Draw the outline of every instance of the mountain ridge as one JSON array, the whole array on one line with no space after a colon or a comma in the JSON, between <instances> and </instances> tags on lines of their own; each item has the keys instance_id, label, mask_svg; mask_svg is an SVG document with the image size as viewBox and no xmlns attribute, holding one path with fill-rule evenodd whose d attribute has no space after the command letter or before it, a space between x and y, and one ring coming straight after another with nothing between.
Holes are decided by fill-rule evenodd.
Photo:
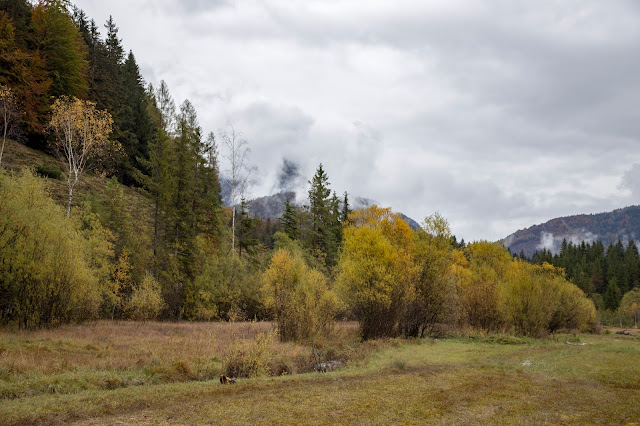
<instances>
[{"instance_id":1,"label":"mountain ridge","mask_svg":"<svg viewBox=\"0 0 640 426\"><path fill-rule=\"evenodd\" d=\"M626 242L630 240L637 240L640 236L640 205L633 205L607 212L588 214L580 214L555 218L543 223L519 230L500 240L501 244L515 253L524 252L526 256L530 257L537 251L544 249L549 250L553 253L557 253L560 249L563 239L575 243L600 241L606 246L619 240Z\"/></svg>"}]
</instances>

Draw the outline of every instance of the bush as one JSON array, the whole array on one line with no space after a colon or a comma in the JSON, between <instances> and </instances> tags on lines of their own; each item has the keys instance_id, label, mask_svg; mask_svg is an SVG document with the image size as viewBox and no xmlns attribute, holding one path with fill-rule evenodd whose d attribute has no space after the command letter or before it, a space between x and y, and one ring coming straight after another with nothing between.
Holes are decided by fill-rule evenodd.
<instances>
[{"instance_id":1,"label":"bush","mask_svg":"<svg viewBox=\"0 0 640 426\"><path fill-rule=\"evenodd\" d=\"M186 284L184 305L181 314L182 318L189 320L203 320L207 321L217 319L226 321L259 320L268 319L261 298L261 279L263 262L259 254L251 257L246 256L240 257L230 252L226 253L221 253L215 242L203 237L196 238L198 257L197 263L199 271L194 280Z\"/></svg>"},{"instance_id":2,"label":"bush","mask_svg":"<svg viewBox=\"0 0 640 426\"><path fill-rule=\"evenodd\" d=\"M262 280L263 284L262 291L266 307L272 310L278 325L278 331L281 341L290 341L303 339L327 331L332 323L338 307L338 301L334 293L329 290L327 279L321 272L308 267L300 255L293 255L286 250L280 248L274 255L268 269L264 272Z\"/></svg>"},{"instance_id":3,"label":"bush","mask_svg":"<svg viewBox=\"0 0 640 426\"><path fill-rule=\"evenodd\" d=\"M224 370L226 375L232 377L256 377L270 375L270 370L269 365L270 353L269 349L273 339L273 333L260 333L254 341L240 340L234 341L231 350L224 360Z\"/></svg>"},{"instance_id":4,"label":"bush","mask_svg":"<svg viewBox=\"0 0 640 426\"><path fill-rule=\"evenodd\" d=\"M40 165L35 168L35 173L42 177L50 178L58 180L61 176L62 170L54 166Z\"/></svg>"},{"instance_id":5,"label":"bush","mask_svg":"<svg viewBox=\"0 0 640 426\"><path fill-rule=\"evenodd\" d=\"M455 322L458 315L458 293L452 267L454 255L450 242L451 235L447 222L438 213L425 220L424 232L420 231L415 245L414 262L418 268L416 276L410 291L405 298L406 305L401 323L401 328L404 335L408 337L422 337L426 334L437 335L442 332L443 326Z\"/></svg>"},{"instance_id":6,"label":"bush","mask_svg":"<svg viewBox=\"0 0 640 426\"><path fill-rule=\"evenodd\" d=\"M640 288L634 288L623 296L622 300L620 304L619 311L627 320L630 319L633 321L633 325L637 328L640 321Z\"/></svg>"},{"instance_id":7,"label":"bush","mask_svg":"<svg viewBox=\"0 0 640 426\"><path fill-rule=\"evenodd\" d=\"M400 332L399 324L405 313L406 302L415 296L415 290L412 286L417 270L411 259L411 253L413 242L413 233L407 223L388 209L380 209L376 205L367 209L355 212L350 215L350 225L344 229L344 244L338 267L338 285L343 299L350 308L360 324L360 331L363 339L394 336Z\"/></svg>"},{"instance_id":8,"label":"bush","mask_svg":"<svg viewBox=\"0 0 640 426\"><path fill-rule=\"evenodd\" d=\"M87 255L90 251L89 245L80 232L80 224L74 220L65 218L64 210L49 197L44 187L45 183L28 171L24 171L20 176L0 174L0 282L0 323L15 323L22 328L33 328L89 319L96 317L100 301L100 290L97 278L87 261Z\"/></svg>"},{"instance_id":9,"label":"bush","mask_svg":"<svg viewBox=\"0 0 640 426\"><path fill-rule=\"evenodd\" d=\"M145 321L156 319L164 307L164 302L162 298L160 286L151 274L147 273L142 281L138 286L134 288L126 309L132 319Z\"/></svg>"}]
</instances>

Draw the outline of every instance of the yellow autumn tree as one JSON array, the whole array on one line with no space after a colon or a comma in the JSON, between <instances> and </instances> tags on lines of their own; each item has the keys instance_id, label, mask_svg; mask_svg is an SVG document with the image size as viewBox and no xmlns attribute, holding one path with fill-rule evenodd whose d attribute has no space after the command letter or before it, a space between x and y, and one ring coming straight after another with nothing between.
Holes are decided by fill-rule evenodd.
<instances>
[{"instance_id":1,"label":"yellow autumn tree","mask_svg":"<svg viewBox=\"0 0 640 426\"><path fill-rule=\"evenodd\" d=\"M640 288L637 287L624 294L619 309L622 314L632 319L634 323L634 327L638 328L638 324L640 321Z\"/></svg>"},{"instance_id":2,"label":"yellow autumn tree","mask_svg":"<svg viewBox=\"0 0 640 426\"><path fill-rule=\"evenodd\" d=\"M7 86L0 84L0 117L2 128L1 127L2 135L2 144L0 148L0 166L7 138L12 135L17 123L18 115L17 103L12 90Z\"/></svg>"},{"instance_id":3,"label":"yellow autumn tree","mask_svg":"<svg viewBox=\"0 0 640 426\"><path fill-rule=\"evenodd\" d=\"M90 243L84 239L76 220L65 220L63 209L48 196L44 181L33 175L28 169L17 176L0 173L0 227L0 317L0 324L14 324L21 328L34 328L90 319L97 317L100 300L100 289L96 271L92 269L88 258L91 251Z\"/></svg>"},{"instance_id":4,"label":"yellow autumn tree","mask_svg":"<svg viewBox=\"0 0 640 426\"><path fill-rule=\"evenodd\" d=\"M411 291L407 293L401 327L404 336L417 337L440 334L445 326L455 323L458 315L458 299L457 282L453 270L454 254L451 242L452 235L448 222L438 212L424 219L422 229L417 232L414 247L413 259L416 274L411 286Z\"/></svg>"},{"instance_id":5,"label":"yellow autumn tree","mask_svg":"<svg viewBox=\"0 0 640 426\"><path fill-rule=\"evenodd\" d=\"M596 317L594 305L579 288L565 279L564 270L548 264L534 265L517 260L511 262L501 288L502 308L508 324L519 334L538 337L563 329L578 329L584 331L594 329Z\"/></svg>"},{"instance_id":6,"label":"yellow autumn tree","mask_svg":"<svg viewBox=\"0 0 640 426\"><path fill-rule=\"evenodd\" d=\"M503 312L501 308L500 289L503 276L511 259L507 252L501 246L484 241L469 244L465 250L465 257L468 261L461 259L458 255L454 266L454 270L458 279L462 314L461 319L464 324L476 328L488 331L495 331L501 329L504 324Z\"/></svg>"},{"instance_id":7,"label":"yellow autumn tree","mask_svg":"<svg viewBox=\"0 0 640 426\"><path fill-rule=\"evenodd\" d=\"M160 286L151 273L146 273L141 283L133 288L131 295L126 303L125 308L131 319L143 321L156 319L165 306L165 304L162 298Z\"/></svg>"},{"instance_id":8,"label":"yellow autumn tree","mask_svg":"<svg viewBox=\"0 0 640 426\"><path fill-rule=\"evenodd\" d=\"M110 153L119 150L119 144L109 140L113 121L110 114L104 110L98 110L93 102L63 96L55 101L52 108L53 112L50 125L56 135L55 146L65 157L68 168L67 184L68 190L67 217L70 216L73 194L73 190L85 171L106 158Z\"/></svg>"},{"instance_id":9,"label":"yellow autumn tree","mask_svg":"<svg viewBox=\"0 0 640 426\"><path fill-rule=\"evenodd\" d=\"M343 299L360 323L360 331L363 339L395 335L401 332L403 318L408 301L415 297L415 289L412 284L418 271L412 259L414 240L413 231L399 215L393 213L389 210L375 206L354 212L349 217L349 225L344 229L343 250L339 261L337 282Z\"/></svg>"},{"instance_id":10,"label":"yellow autumn tree","mask_svg":"<svg viewBox=\"0 0 640 426\"><path fill-rule=\"evenodd\" d=\"M518 334L538 337L563 329L593 330L596 322L595 308L593 304L578 287L566 280L563 270L548 264L534 265L512 258L505 249L497 244L486 242L477 242L467 246L464 260L457 254L454 266L454 273L459 284L463 323L474 328L490 331L512 331Z\"/></svg>"},{"instance_id":11,"label":"yellow autumn tree","mask_svg":"<svg viewBox=\"0 0 640 426\"><path fill-rule=\"evenodd\" d=\"M282 249L278 249L273 256L269 267L264 273L262 279L262 292L265 306L272 311L277 322L280 341L290 341L304 339L319 333L326 332L333 321L339 304L335 294L329 288L327 278L319 271L308 267L300 254Z\"/></svg>"}]
</instances>

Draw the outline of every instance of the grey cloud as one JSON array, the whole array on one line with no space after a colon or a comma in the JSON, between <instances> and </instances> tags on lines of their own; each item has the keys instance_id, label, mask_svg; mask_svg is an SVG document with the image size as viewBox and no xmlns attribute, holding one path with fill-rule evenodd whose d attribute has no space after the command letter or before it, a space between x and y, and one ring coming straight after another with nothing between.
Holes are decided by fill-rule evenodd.
<instances>
[{"instance_id":1,"label":"grey cloud","mask_svg":"<svg viewBox=\"0 0 640 426\"><path fill-rule=\"evenodd\" d=\"M293 161L283 157L283 162L277 177L275 188L280 192L296 191L302 182L303 185L306 181L300 170L300 166Z\"/></svg>"},{"instance_id":2,"label":"grey cloud","mask_svg":"<svg viewBox=\"0 0 640 426\"><path fill-rule=\"evenodd\" d=\"M624 174L620 186L621 188L630 190L634 203L640 203L640 164L636 163L628 170Z\"/></svg>"},{"instance_id":3,"label":"grey cloud","mask_svg":"<svg viewBox=\"0 0 640 426\"><path fill-rule=\"evenodd\" d=\"M577 245L583 242L591 244L598 239L598 235L584 229L580 231L572 234L567 234L555 235L549 232L542 232L539 243L535 249L539 250L545 249L554 254L559 253L564 240Z\"/></svg>"},{"instance_id":4,"label":"grey cloud","mask_svg":"<svg viewBox=\"0 0 640 426\"><path fill-rule=\"evenodd\" d=\"M497 239L525 227L562 215L601 212L640 201L640 122L637 118L640 90L640 7L636 1L616 0L601 2L590 0L435 2L400 0L393 3L356 1L302 2L271 0L263 2L162 0L142 2L79 0L78 5L99 21L111 12L120 26L120 36L133 48L147 81L167 80L178 103L187 96L195 104L205 131L218 129L229 119L248 137L254 162L260 162L260 183L253 191L256 196L272 192L284 158L295 163L306 181L322 161L334 190L371 197L418 220L439 209L453 224L455 233L467 240L478 238Z\"/></svg>"},{"instance_id":5,"label":"grey cloud","mask_svg":"<svg viewBox=\"0 0 640 426\"><path fill-rule=\"evenodd\" d=\"M314 119L299 108L291 106L278 106L262 102L257 102L231 112L228 118L247 138L252 151L253 161L261 164L259 177L262 183L257 190L266 193L272 192L274 183L279 177L279 165L283 157L295 165L297 174L302 176L305 172L304 168L299 164L298 159L304 156L305 146L308 142L309 134L314 123Z\"/></svg>"},{"instance_id":6,"label":"grey cloud","mask_svg":"<svg viewBox=\"0 0 640 426\"><path fill-rule=\"evenodd\" d=\"M144 8L156 14L158 14L163 12L172 14L176 17L180 17L180 14L192 15L196 15L218 9L220 8L233 6L234 1L228 0L181 0L177 1L167 0L147 0L144 4Z\"/></svg>"}]
</instances>

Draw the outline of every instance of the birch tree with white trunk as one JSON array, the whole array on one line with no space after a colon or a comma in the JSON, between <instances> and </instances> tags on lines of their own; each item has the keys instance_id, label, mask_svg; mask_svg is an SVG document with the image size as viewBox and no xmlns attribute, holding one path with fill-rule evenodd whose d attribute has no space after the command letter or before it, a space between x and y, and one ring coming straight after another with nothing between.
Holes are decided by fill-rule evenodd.
<instances>
[{"instance_id":1,"label":"birch tree with white trunk","mask_svg":"<svg viewBox=\"0 0 640 426\"><path fill-rule=\"evenodd\" d=\"M1 167L2 158L4 151L6 140L13 132L18 117L17 106L14 95L11 89L7 86L0 84L0 117L2 120L2 132L3 134L2 145L0 149L0 165Z\"/></svg>"},{"instance_id":2,"label":"birch tree with white trunk","mask_svg":"<svg viewBox=\"0 0 640 426\"><path fill-rule=\"evenodd\" d=\"M235 226L236 206L244 196L250 181L251 174L255 171L255 167L248 167L246 163L250 150L248 146L248 142L241 133L237 131L231 123L227 123L227 128L219 131L220 135L220 139L225 152L224 156L228 162L229 169L227 171L230 178L227 183L230 187L231 194L230 200L232 211L232 252L235 257Z\"/></svg>"},{"instance_id":3,"label":"birch tree with white trunk","mask_svg":"<svg viewBox=\"0 0 640 426\"><path fill-rule=\"evenodd\" d=\"M107 111L96 109L95 103L74 98L62 97L55 101L50 125L56 134L55 145L64 156L68 167L68 174L67 178L68 190L67 217L70 217L73 193L75 187L84 173L97 163L101 156L106 156L111 152L119 149L119 143L109 140L113 121L111 116Z\"/></svg>"}]
</instances>

